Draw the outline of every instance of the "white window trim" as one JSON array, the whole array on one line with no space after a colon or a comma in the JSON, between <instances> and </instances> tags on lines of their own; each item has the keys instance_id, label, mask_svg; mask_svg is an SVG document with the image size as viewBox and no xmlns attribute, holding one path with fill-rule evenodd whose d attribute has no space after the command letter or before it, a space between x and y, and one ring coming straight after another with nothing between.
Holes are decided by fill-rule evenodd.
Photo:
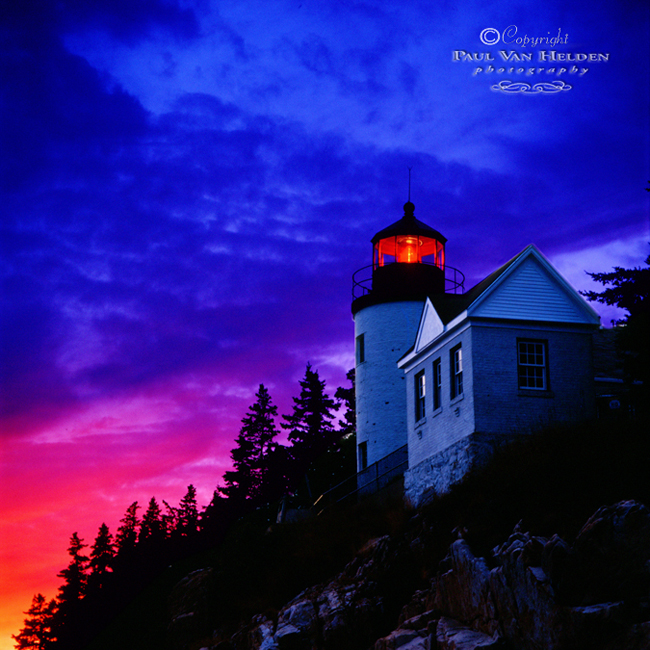
<instances>
[{"instance_id":1,"label":"white window trim","mask_svg":"<svg viewBox=\"0 0 650 650\"><path fill-rule=\"evenodd\" d=\"M415 421L419 422L425 418L426 414L426 375L424 369L415 374Z\"/></svg>"},{"instance_id":2,"label":"white window trim","mask_svg":"<svg viewBox=\"0 0 650 650\"><path fill-rule=\"evenodd\" d=\"M517 339L517 384L519 389L525 391L549 391L548 346L548 341L543 339ZM523 379L527 384L531 379L536 380L536 376L534 373L532 376L522 375L522 369L530 369L528 368L541 369L542 386L521 385ZM529 363L527 358L526 362L522 362L522 353L529 357L531 355L535 357L539 355L538 349L541 349L542 363L533 362ZM522 345L531 346L536 346L532 352L528 349L524 352L522 352Z\"/></svg>"}]
</instances>

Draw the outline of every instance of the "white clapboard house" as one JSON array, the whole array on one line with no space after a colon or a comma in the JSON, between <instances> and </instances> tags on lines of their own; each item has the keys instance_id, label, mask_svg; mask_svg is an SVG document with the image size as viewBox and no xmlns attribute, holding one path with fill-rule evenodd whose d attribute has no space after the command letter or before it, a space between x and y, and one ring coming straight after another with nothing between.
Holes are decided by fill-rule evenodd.
<instances>
[{"instance_id":1,"label":"white clapboard house","mask_svg":"<svg viewBox=\"0 0 650 650\"><path fill-rule=\"evenodd\" d=\"M373 236L373 263L354 275L352 313L355 322L358 486L378 486L403 473L407 499L417 505L461 479L474 466L482 463L504 442L552 423L577 421L594 416L595 407L592 338L600 323L598 315L564 279L534 245L530 245L467 292L463 292L463 275L445 263L445 237L414 217L414 204L407 202L403 218Z\"/></svg>"}]
</instances>

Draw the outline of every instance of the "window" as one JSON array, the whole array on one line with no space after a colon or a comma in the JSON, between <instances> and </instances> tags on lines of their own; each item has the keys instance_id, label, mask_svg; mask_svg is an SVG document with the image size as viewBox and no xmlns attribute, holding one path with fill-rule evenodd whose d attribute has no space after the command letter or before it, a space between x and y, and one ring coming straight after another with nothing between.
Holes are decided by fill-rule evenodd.
<instances>
[{"instance_id":1,"label":"window","mask_svg":"<svg viewBox=\"0 0 650 650\"><path fill-rule=\"evenodd\" d=\"M441 407L441 359L439 358L434 361L433 366L433 407L434 411Z\"/></svg>"},{"instance_id":2,"label":"window","mask_svg":"<svg viewBox=\"0 0 650 650\"><path fill-rule=\"evenodd\" d=\"M367 447L367 442L365 441L358 444L358 450L359 460L358 458L359 466L359 471L363 471L363 470L367 469L368 464Z\"/></svg>"},{"instance_id":3,"label":"window","mask_svg":"<svg viewBox=\"0 0 650 650\"><path fill-rule=\"evenodd\" d=\"M547 348L547 342L542 340L518 340L518 385L520 389L539 390L548 390Z\"/></svg>"},{"instance_id":4,"label":"window","mask_svg":"<svg viewBox=\"0 0 650 650\"><path fill-rule=\"evenodd\" d=\"M357 364L362 364L365 360L365 342L364 333L356 337L356 354Z\"/></svg>"},{"instance_id":5,"label":"window","mask_svg":"<svg viewBox=\"0 0 650 650\"><path fill-rule=\"evenodd\" d=\"M462 353L462 349L461 344L451 349L450 354L450 369L451 391L451 400L463 394L463 376Z\"/></svg>"},{"instance_id":6,"label":"window","mask_svg":"<svg viewBox=\"0 0 650 650\"><path fill-rule=\"evenodd\" d=\"M415 419L418 421L425 417L425 399L426 389L425 372L423 370L415 375Z\"/></svg>"}]
</instances>

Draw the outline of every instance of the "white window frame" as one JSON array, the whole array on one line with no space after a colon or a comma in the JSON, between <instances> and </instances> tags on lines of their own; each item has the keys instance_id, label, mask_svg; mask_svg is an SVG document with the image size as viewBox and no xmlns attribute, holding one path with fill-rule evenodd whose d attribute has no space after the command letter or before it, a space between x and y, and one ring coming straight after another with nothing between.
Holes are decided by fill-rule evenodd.
<instances>
[{"instance_id":1,"label":"white window frame","mask_svg":"<svg viewBox=\"0 0 650 650\"><path fill-rule=\"evenodd\" d=\"M450 384L451 382L450 393L451 399L455 399L463 394L463 371L462 348L462 344L459 344L450 350Z\"/></svg>"},{"instance_id":2,"label":"white window frame","mask_svg":"<svg viewBox=\"0 0 650 650\"><path fill-rule=\"evenodd\" d=\"M426 414L426 375L424 369L415 374L415 421L417 422L423 419Z\"/></svg>"},{"instance_id":3,"label":"white window frame","mask_svg":"<svg viewBox=\"0 0 650 650\"><path fill-rule=\"evenodd\" d=\"M358 444L359 466L359 471L362 471L368 468L368 456L367 441L363 441Z\"/></svg>"},{"instance_id":4,"label":"white window frame","mask_svg":"<svg viewBox=\"0 0 650 650\"><path fill-rule=\"evenodd\" d=\"M365 362L365 334L361 334L356 337L356 349L357 365Z\"/></svg>"},{"instance_id":5,"label":"white window frame","mask_svg":"<svg viewBox=\"0 0 650 650\"><path fill-rule=\"evenodd\" d=\"M534 339L517 339L517 375L518 387L523 390L546 391L549 389L548 374L548 343L546 340Z\"/></svg>"},{"instance_id":6,"label":"white window frame","mask_svg":"<svg viewBox=\"0 0 650 650\"><path fill-rule=\"evenodd\" d=\"M442 394L442 373L441 358L439 357L433 361L433 407L434 411L441 408Z\"/></svg>"}]
</instances>

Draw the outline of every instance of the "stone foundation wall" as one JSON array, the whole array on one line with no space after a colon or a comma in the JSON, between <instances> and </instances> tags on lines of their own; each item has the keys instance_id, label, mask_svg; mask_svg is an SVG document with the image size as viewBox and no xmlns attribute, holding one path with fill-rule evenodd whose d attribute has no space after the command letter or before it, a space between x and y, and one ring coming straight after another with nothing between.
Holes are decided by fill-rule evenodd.
<instances>
[{"instance_id":1,"label":"stone foundation wall","mask_svg":"<svg viewBox=\"0 0 650 650\"><path fill-rule=\"evenodd\" d=\"M464 438L442 451L428 458L405 472L404 483L405 499L411 506L418 507L427 504L434 496L447 493L452 485L461 481L470 470L484 465L494 454L497 449L512 440L515 435L475 433Z\"/></svg>"}]
</instances>

